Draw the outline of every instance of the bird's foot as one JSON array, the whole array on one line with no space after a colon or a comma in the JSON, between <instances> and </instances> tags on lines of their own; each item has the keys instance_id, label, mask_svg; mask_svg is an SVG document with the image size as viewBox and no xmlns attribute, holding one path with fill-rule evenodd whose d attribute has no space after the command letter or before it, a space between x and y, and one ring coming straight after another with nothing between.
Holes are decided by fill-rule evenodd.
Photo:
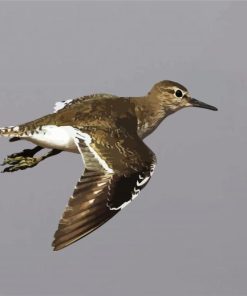
<instances>
[{"instance_id":1,"label":"bird's foot","mask_svg":"<svg viewBox=\"0 0 247 296\"><path fill-rule=\"evenodd\" d=\"M4 166L6 165L10 165L1 172L14 172L20 170L22 170L36 166L41 160L40 157L36 158L34 156L40 149L39 150L37 146L35 149L26 149L19 153L15 153L8 156L7 157L4 161L2 165Z\"/></svg>"},{"instance_id":2,"label":"bird's foot","mask_svg":"<svg viewBox=\"0 0 247 296\"><path fill-rule=\"evenodd\" d=\"M13 154L13 155L8 156L4 161L2 165L4 165L2 166L9 165L1 172L14 172L20 170L22 170L36 166L40 161L40 159L38 158L25 156L21 156Z\"/></svg>"}]
</instances>

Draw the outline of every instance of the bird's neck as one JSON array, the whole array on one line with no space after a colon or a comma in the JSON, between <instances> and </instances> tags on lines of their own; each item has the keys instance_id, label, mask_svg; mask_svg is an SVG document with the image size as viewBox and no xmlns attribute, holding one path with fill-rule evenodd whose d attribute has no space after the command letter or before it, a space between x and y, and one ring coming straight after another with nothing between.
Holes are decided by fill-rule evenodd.
<instances>
[{"instance_id":1,"label":"bird's neck","mask_svg":"<svg viewBox=\"0 0 247 296\"><path fill-rule=\"evenodd\" d=\"M160 100L156 100L153 98L147 95L148 96L141 97L137 97L131 98L131 102L135 105L135 111L137 116L138 122L138 135L142 138L144 138L154 131L166 116L167 116L171 113L170 110L165 110Z\"/></svg>"}]
</instances>

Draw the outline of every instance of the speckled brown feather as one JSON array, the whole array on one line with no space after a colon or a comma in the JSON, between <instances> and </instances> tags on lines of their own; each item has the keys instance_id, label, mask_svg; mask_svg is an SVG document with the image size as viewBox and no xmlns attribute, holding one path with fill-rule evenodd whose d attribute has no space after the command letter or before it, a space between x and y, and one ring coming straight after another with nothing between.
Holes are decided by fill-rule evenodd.
<instances>
[{"instance_id":1,"label":"speckled brown feather","mask_svg":"<svg viewBox=\"0 0 247 296\"><path fill-rule=\"evenodd\" d=\"M110 209L109 205L120 204L126 200L131 199L132 192L134 188L130 181L133 175L140 174L147 171L150 171L152 166L156 161L155 155L151 151L142 141L135 132L121 131L119 128L114 134L113 130L110 134L103 130L89 132L93 140L91 145L101 158L105 160L108 166L113 169L113 173L106 172L89 150L83 141L79 140L79 149L83 156L86 168L84 173L77 185L66 209L59 223L59 227L55 234L55 238L53 244L54 250L59 250L78 240L96 229L114 216L119 211ZM126 195L122 196L121 192L117 191L118 184L122 184L124 178L125 190L127 187Z\"/></svg>"},{"instance_id":2,"label":"speckled brown feather","mask_svg":"<svg viewBox=\"0 0 247 296\"><path fill-rule=\"evenodd\" d=\"M13 127L0 128L0 136L11 137L15 139L23 138L29 140L34 133L38 135L44 126L68 127L76 133L72 141L77 151L81 153L85 163L85 172L79 181L59 223L58 229L55 234L53 245L55 250L62 249L95 230L111 218L137 195L150 179L153 171L156 160L155 156L142 140L156 129L165 117L185 107L193 106L216 110L216 108L191 98L186 88L175 82L166 80L155 84L146 96L138 97L119 97L108 94L99 94L81 97L74 100L65 102L62 109L57 109L56 112L30 122ZM12 154L8 162L16 161ZM176 96L177 88L183 96ZM54 144L50 148L54 149Z\"/></svg>"}]
</instances>

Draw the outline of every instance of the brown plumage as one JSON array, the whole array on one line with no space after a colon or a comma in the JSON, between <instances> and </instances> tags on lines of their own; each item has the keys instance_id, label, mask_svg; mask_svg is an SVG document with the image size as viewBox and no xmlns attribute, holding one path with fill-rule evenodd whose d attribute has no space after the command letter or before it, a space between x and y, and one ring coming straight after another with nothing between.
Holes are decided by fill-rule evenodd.
<instances>
[{"instance_id":1,"label":"brown plumage","mask_svg":"<svg viewBox=\"0 0 247 296\"><path fill-rule=\"evenodd\" d=\"M164 118L182 108L193 106L216 110L216 108L191 98L186 88L176 82L168 81L162 81L154 85L146 96L125 98L106 94L97 94L57 103L54 113L30 122L13 127L0 128L0 136L10 137L11 142L21 139L30 141L37 145L34 149L30 149L8 156L5 160L3 165L10 165L3 172L11 172L36 166L41 161L60 152L65 151L80 153L83 159L85 168L83 175L78 182L60 221L53 244L54 250L60 250L95 230L111 218L137 196L140 191L149 181L153 172L156 162L155 154L144 144L143 139L154 131ZM42 156L34 157L36 153L44 148L51 148L50 152Z\"/></svg>"}]
</instances>

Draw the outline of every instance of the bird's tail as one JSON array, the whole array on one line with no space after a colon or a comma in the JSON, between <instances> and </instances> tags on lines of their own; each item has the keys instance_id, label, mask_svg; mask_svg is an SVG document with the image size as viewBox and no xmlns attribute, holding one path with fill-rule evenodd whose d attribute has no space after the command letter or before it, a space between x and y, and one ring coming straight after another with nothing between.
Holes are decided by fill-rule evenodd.
<instances>
[{"instance_id":1,"label":"bird's tail","mask_svg":"<svg viewBox=\"0 0 247 296\"><path fill-rule=\"evenodd\" d=\"M10 126L8 127L4 127L0 128L0 137L19 137L19 127L17 126Z\"/></svg>"}]
</instances>

